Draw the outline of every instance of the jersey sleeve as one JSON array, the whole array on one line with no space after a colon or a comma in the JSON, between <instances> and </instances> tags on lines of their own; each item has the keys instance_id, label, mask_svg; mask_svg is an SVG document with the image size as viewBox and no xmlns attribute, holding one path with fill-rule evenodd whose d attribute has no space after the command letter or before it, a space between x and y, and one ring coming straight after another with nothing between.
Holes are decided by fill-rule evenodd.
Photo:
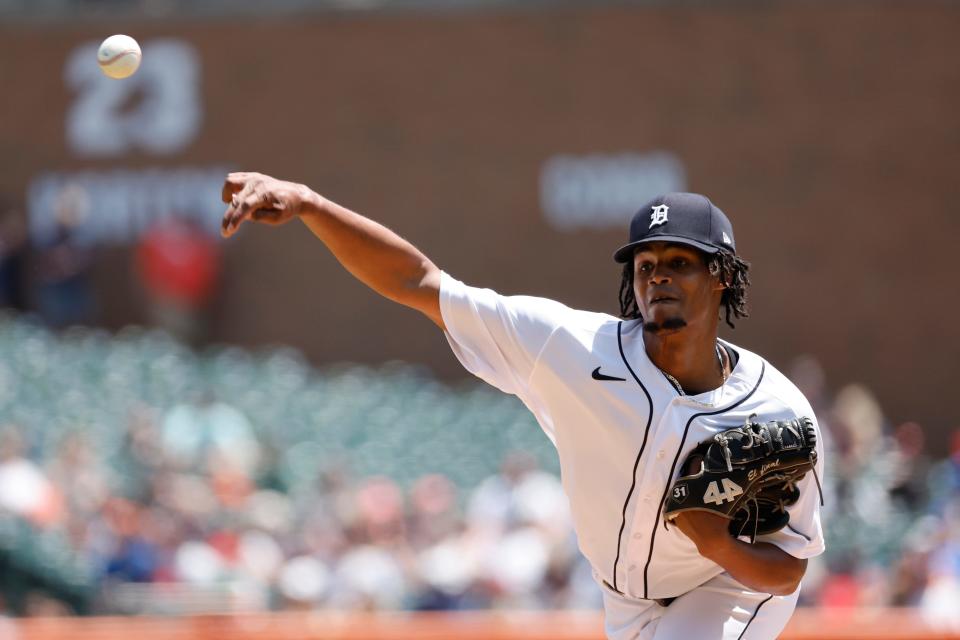
<instances>
[{"instance_id":1,"label":"jersey sleeve","mask_svg":"<svg viewBox=\"0 0 960 640\"><path fill-rule=\"evenodd\" d=\"M801 559L817 556L824 552L825 545L821 520L821 497L816 478L812 472L808 472L797 485L800 491L800 497L795 504L786 508L790 518L788 524L783 529L768 535L758 536L756 540L772 543L791 555ZM824 462L823 441L817 421L817 451L818 457L815 469L821 485L824 477Z\"/></svg>"},{"instance_id":2,"label":"jersey sleeve","mask_svg":"<svg viewBox=\"0 0 960 640\"><path fill-rule=\"evenodd\" d=\"M456 357L467 370L502 391L523 397L528 389L529 380L540 353L554 331L572 310L562 304L548 299L525 296L503 296L491 290L471 287L442 272L440 291L441 314L446 328L445 335Z\"/></svg>"}]
</instances>

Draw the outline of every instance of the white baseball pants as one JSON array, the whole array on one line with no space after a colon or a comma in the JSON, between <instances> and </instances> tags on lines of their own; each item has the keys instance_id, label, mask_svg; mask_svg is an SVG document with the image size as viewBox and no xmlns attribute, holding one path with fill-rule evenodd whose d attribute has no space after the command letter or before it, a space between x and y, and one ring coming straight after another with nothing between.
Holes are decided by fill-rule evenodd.
<instances>
[{"instance_id":1,"label":"white baseball pants","mask_svg":"<svg viewBox=\"0 0 960 640\"><path fill-rule=\"evenodd\" d=\"M605 631L609 640L774 640L782 631L795 609L800 589L787 596L774 596L749 590L725 572L673 601L667 608L652 601L628 599L602 587L605 615Z\"/></svg>"}]
</instances>

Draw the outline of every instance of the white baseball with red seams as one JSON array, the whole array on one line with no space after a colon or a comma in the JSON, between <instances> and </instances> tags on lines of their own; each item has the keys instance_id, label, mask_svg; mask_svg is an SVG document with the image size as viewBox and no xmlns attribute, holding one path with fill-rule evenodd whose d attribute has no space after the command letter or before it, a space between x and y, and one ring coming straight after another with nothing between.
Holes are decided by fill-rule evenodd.
<instances>
[{"instance_id":1,"label":"white baseball with red seams","mask_svg":"<svg viewBox=\"0 0 960 640\"><path fill-rule=\"evenodd\" d=\"M122 79L133 75L140 66L142 55L141 49L136 40L127 35L117 34L106 38L100 46L97 55L98 63L102 71L106 76L116 79Z\"/></svg>"}]
</instances>

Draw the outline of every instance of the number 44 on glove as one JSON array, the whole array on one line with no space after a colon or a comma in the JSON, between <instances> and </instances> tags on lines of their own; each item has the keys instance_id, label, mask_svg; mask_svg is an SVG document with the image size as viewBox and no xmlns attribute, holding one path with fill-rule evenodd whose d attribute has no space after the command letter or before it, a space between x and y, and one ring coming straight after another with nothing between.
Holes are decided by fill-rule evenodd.
<instances>
[{"instance_id":1,"label":"number 44 on glove","mask_svg":"<svg viewBox=\"0 0 960 640\"><path fill-rule=\"evenodd\" d=\"M786 508L796 503L800 495L797 484L809 470L814 472L822 506L823 496L815 468L817 460L815 430L811 419L805 417L788 421L757 422L753 413L743 426L721 432L702 442L687 456L681 469L681 476L673 483L664 512L665 521L671 522L679 513L690 510L711 511L730 520L729 531L735 537L748 535L753 542L757 536L776 532L788 524L789 518Z\"/></svg>"}]
</instances>

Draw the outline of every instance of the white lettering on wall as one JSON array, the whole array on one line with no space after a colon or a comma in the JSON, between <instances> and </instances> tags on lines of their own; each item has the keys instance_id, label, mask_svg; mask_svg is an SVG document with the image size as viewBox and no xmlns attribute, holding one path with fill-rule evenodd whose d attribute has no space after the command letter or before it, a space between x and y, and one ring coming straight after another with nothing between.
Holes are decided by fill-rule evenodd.
<instances>
[{"instance_id":1,"label":"white lettering on wall","mask_svg":"<svg viewBox=\"0 0 960 640\"><path fill-rule=\"evenodd\" d=\"M550 225L559 230L568 231L580 228L623 229L632 216L643 203L665 192L686 190L686 173L682 162L671 152L659 152L576 155L559 155L551 157L544 163L540 176L540 197L542 210Z\"/></svg>"},{"instance_id":2,"label":"white lettering on wall","mask_svg":"<svg viewBox=\"0 0 960 640\"><path fill-rule=\"evenodd\" d=\"M79 46L68 56L65 68L65 82L76 95L66 114L66 136L69 147L77 154L84 157L105 157L121 155L135 150L157 155L169 155L183 150L198 135L202 119L199 58L191 45L180 40L156 39L144 43L142 66L132 77L119 81L104 76L96 63L97 42L89 42Z\"/></svg>"},{"instance_id":3,"label":"white lettering on wall","mask_svg":"<svg viewBox=\"0 0 960 640\"><path fill-rule=\"evenodd\" d=\"M168 169L81 171L70 173L45 173L34 178L28 188L27 202L31 239L38 244L47 243L57 229L57 218L66 206L77 209L79 221L72 235L73 241L84 246L128 244L136 241L145 229L159 219L176 216L192 219L211 234L219 234L220 222L224 208L220 196L224 177L231 169L227 167L208 167L200 168L183 167Z\"/></svg>"}]
</instances>

